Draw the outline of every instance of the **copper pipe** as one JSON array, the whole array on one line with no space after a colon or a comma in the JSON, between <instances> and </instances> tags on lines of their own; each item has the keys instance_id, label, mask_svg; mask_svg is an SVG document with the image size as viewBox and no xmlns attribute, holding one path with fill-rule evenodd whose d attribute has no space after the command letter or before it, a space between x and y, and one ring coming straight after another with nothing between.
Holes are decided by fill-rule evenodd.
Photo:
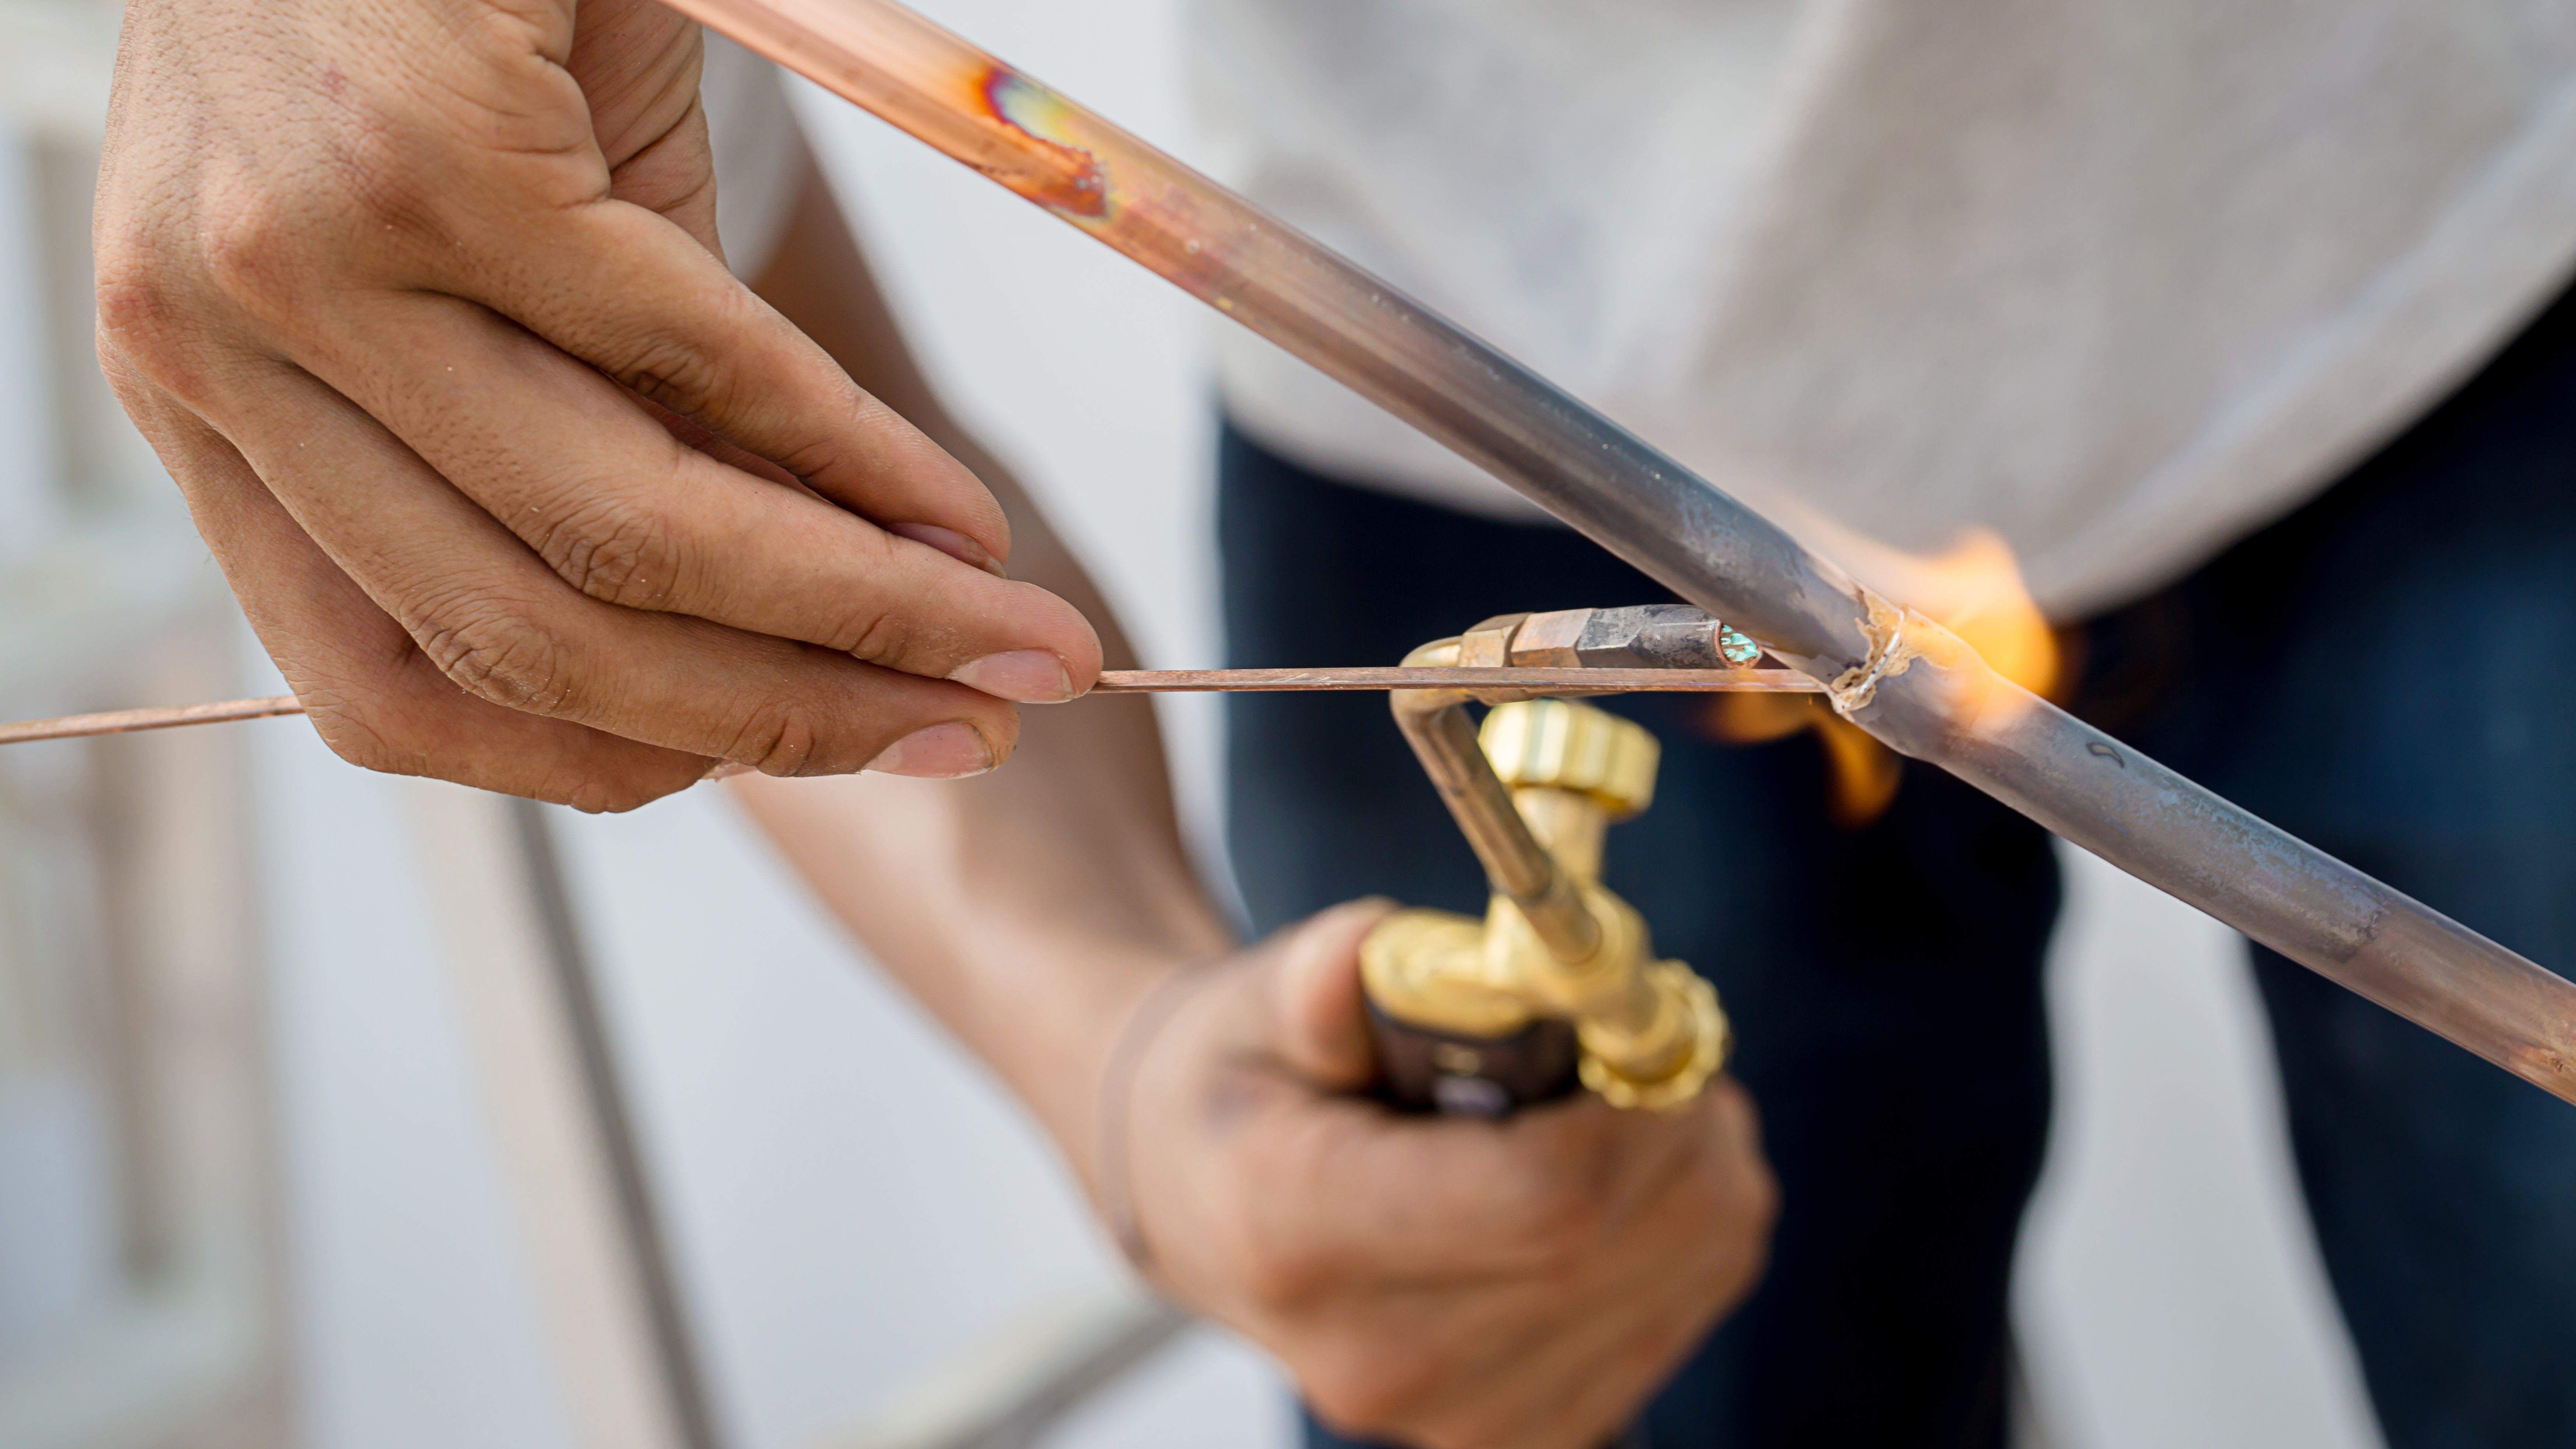
<instances>
[{"instance_id":1,"label":"copper pipe","mask_svg":"<svg viewBox=\"0 0 2576 1449\"><path fill-rule=\"evenodd\" d=\"M1752 510L1493 349L1236 196L889 0L669 0L675 7L849 99L1044 207L1320 369L1454 450L1828 688L1839 711L1900 752L1943 767L2108 861L2559 1096L2576 1102L2576 987L2157 765L2006 681L1930 620L1890 606Z\"/></svg>"}]
</instances>

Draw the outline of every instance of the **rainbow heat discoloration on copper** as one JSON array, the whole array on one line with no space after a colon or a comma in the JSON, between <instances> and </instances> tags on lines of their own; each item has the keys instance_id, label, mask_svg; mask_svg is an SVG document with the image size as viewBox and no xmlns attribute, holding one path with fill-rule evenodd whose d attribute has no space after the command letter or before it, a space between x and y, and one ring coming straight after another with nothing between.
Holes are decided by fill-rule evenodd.
<instances>
[{"instance_id":1,"label":"rainbow heat discoloration on copper","mask_svg":"<svg viewBox=\"0 0 2576 1449\"><path fill-rule=\"evenodd\" d=\"M980 91L993 117L1037 144L1062 163L1062 178L1035 185L1015 184L1013 188L1029 199L1059 211L1087 218L1105 218L1109 209L1108 181L1094 153L1060 140L1084 114L1064 98L997 63L987 68Z\"/></svg>"}]
</instances>

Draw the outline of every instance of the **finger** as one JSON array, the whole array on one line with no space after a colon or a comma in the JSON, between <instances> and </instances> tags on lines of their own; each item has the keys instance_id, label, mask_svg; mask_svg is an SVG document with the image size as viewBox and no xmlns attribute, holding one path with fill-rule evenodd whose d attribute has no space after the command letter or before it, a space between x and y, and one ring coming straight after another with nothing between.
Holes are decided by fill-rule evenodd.
<instances>
[{"instance_id":1,"label":"finger","mask_svg":"<svg viewBox=\"0 0 2576 1449\"><path fill-rule=\"evenodd\" d=\"M228 415L245 419L233 440L303 528L380 607L398 620L445 675L494 703L780 774L844 773L866 767L945 777L979 772L1006 758L1018 728L1009 706L976 690L864 664L841 654L677 616L619 609L574 592L485 513L450 487L378 424L306 374L280 365L270 370L258 398L236 397Z\"/></svg>"},{"instance_id":2,"label":"finger","mask_svg":"<svg viewBox=\"0 0 2576 1449\"><path fill-rule=\"evenodd\" d=\"M1540 1283L1463 1297L1456 1287L1414 1289L1398 1304L1373 1301L1360 1313L1315 1326L1289 1340L1284 1349L1313 1411L1348 1437L1434 1446L1472 1446L1476 1449L1599 1449L1649 1390L1660 1361L1622 1361L1617 1351L1662 1347L1660 1331L1649 1338L1637 1330L1634 1311L1572 1300ZM1492 1341L1498 1328L1511 1330L1513 1348L1502 1352ZM1534 1353L1527 1346L1533 1338L1545 1341Z\"/></svg>"},{"instance_id":3,"label":"finger","mask_svg":"<svg viewBox=\"0 0 2576 1449\"><path fill-rule=\"evenodd\" d=\"M581 83L590 106L594 138L608 169L608 195L666 217L708 251L721 255L709 124L701 89L705 56L701 31L695 22L657 7L628 5L625 13L604 25L587 16L576 28L565 68Z\"/></svg>"},{"instance_id":4,"label":"finger","mask_svg":"<svg viewBox=\"0 0 2576 1449\"><path fill-rule=\"evenodd\" d=\"M719 463L764 480L819 498L803 481L776 464L749 451L708 429L705 425L625 388L622 394L633 401L685 447L704 454ZM1010 577L1005 568L978 544L955 531L927 524L899 523L884 526L896 536L927 545L963 563L999 577Z\"/></svg>"},{"instance_id":5,"label":"finger","mask_svg":"<svg viewBox=\"0 0 2576 1449\"><path fill-rule=\"evenodd\" d=\"M1376 1068L1366 1022L1358 955L1362 939L1395 908L1390 901L1370 899L1334 907L1293 928L1276 943L1279 963L1273 977L1273 1049L1288 1067L1322 1090L1353 1092L1370 1084Z\"/></svg>"},{"instance_id":6,"label":"finger","mask_svg":"<svg viewBox=\"0 0 2576 1449\"><path fill-rule=\"evenodd\" d=\"M1463 1301L1453 1288L1422 1293L1445 1319L1416 1324L1408 1341L1453 1343L1451 1370L1416 1406L1423 1420L1488 1425L1477 1441L1520 1442L1512 1431L1544 1423L1563 1402L1568 1383L1623 1376L1637 1398L1747 1284L1769 1218L1747 1195L1721 1188L1733 1152L1721 1105L1711 1101L1703 1115L1708 1130L1630 1197L1631 1207L1589 1241L1572 1242L1556 1265L1495 1280ZM1661 1357L1638 1355L1635 1344L1641 1328L1653 1328Z\"/></svg>"},{"instance_id":7,"label":"finger","mask_svg":"<svg viewBox=\"0 0 2576 1449\"><path fill-rule=\"evenodd\" d=\"M1659 1207L1616 1240L1561 1271L1534 1271L1468 1284L1447 1282L1336 1296L1314 1317L1292 1322L1282 1347L1319 1405L1355 1426L1428 1444L1529 1445L1563 1443L1584 1449L1583 1433L1604 1431L1640 1403L1734 1292L1734 1279L1716 1280L1702 1267L1711 1241L1728 1242L1732 1228L1681 1192L1658 1189Z\"/></svg>"},{"instance_id":8,"label":"finger","mask_svg":"<svg viewBox=\"0 0 2576 1449\"><path fill-rule=\"evenodd\" d=\"M1759 1114L1747 1089L1731 1075L1721 1075L1709 1082L1704 1094L1716 1136L1729 1155L1761 1167L1765 1160Z\"/></svg>"},{"instance_id":9,"label":"finger","mask_svg":"<svg viewBox=\"0 0 2576 1449\"><path fill-rule=\"evenodd\" d=\"M1459 1441L1497 1449L1588 1449L1614 1442L1644 1414L1655 1394L1712 1326L1713 1316L1667 1307L1638 1322L1627 1322L1544 1379L1527 1382L1505 1373L1492 1384L1501 1394L1458 1418Z\"/></svg>"},{"instance_id":10,"label":"finger","mask_svg":"<svg viewBox=\"0 0 2576 1449\"><path fill-rule=\"evenodd\" d=\"M1282 1277L1340 1284L1357 1280L1389 1285L1462 1281L1560 1269L1633 1212L1633 1197L1690 1148L1694 1126L1684 1118L1624 1112L1590 1098L1522 1114L1506 1122L1400 1116L1349 1098L1306 1101L1268 1114L1262 1149L1248 1153L1241 1208L1259 1239L1288 1266Z\"/></svg>"},{"instance_id":11,"label":"finger","mask_svg":"<svg viewBox=\"0 0 2576 1449\"><path fill-rule=\"evenodd\" d=\"M247 616L327 745L351 763L393 773L434 774L463 784L598 810L628 809L693 784L709 761L559 721L508 710L466 694L432 668L411 639L314 545L224 437L158 389L128 374L117 378L117 392L180 486L198 528L235 590Z\"/></svg>"},{"instance_id":12,"label":"finger","mask_svg":"<svg viewBox=\"0 0 2576 1449\"><path fill-rule=\"evenodd\" d=\"M1666 1209L1621 1249L1601 1253L1588 1273L1538 1276L1508 1286L1475 1306L1483 1330L1470 1329L1457 1370L1417 1409L1420 1422L1444 1424L1467 1442L1502 1446L1597 1445L1635 1415L1677 1364L1740 1297L1745 1280L1733 1242L1742 1225L1706 1213L1685 1194L1673 1193Z\"/></svg>"},{"instance_id":13,"label":"finger","mask_svg":"<svg viewBox=\"0 0 2576 1449\"><path fill-rule=\"evenodd\" d=\"M831 502L746 474L680 442L612 383L493 313L454 299L405 293L350 304L351 322L368 340L366 350L321 358L321 379L357 402L588 596L625 607L691 615L756 633L807 642L928 677L953 677L1020 702L1058 702L1089 686L1100 665L1099 639L1077 610L1043 589L995 576L923 543L895 536Z\"/></svg>"},{"instance_id":14,"label":"finger","mask_svg":"<svg viewBox=\"0 0 2576 1449\"><path fill-rule=\"evenodd\" d=\"M987 489L942 449L855 385L830 357L729 273L721 262L682 228L642 207L605 199L542 217L543 225L513 230L506 250L482 255L447 279L451 291L485 305L644 395L782 465L824 495L884 525L926 525L962 536L996 562L1009 558L1008 522Z\"/></svg>"}]
</instances>

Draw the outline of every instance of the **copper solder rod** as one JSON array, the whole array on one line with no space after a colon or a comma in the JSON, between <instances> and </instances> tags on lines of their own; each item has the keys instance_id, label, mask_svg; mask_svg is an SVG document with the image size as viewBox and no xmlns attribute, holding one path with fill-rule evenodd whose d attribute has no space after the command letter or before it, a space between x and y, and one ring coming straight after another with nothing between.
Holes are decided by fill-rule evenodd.
<instances>
[{"instance_id":1,"label":"copper solder rod","mask_svg":"<svg viewBox=\"0 0 2576 1449\"><path fill-rule=\"evenodd\" d=\"M1815 693L1820 688L1804 675L1781 669L1461 668L1354 667L1329 669L1106 670L1100 674L1091 694L1378 691L1425 689L1547 693L1718 692ZM0 724L0 745L41 740L104 736L223 722L304 714L304 707L293 695L173 707L142 708Z\"/></svg>"},{"instance_id":2,"label":"copper solder rod","mask_svg":"<svg viewBox=\"0 0 2576 1449\"><path fill-rule=\"evenodd\" d=\"M231 721L304 714L304 707L294 695L288 695L173 707L142 708L0 724L0 745L41 740L103 736Z\"/></svg>"},{"instance_id":3,"label":"copper solder rod","mask_svg":"<svg viewBox=\"0 0 2576 1449\"><path fill-rule=\"evenodd\" d=\"M1787 669L1676 669L1558 667L1359 667L1330 669L1103 670L1092 693L1277 692L1457 689L1619 693L1703 691L1821 693L1821 686L1803 674Z\"/></svg>"},{"instance_id":4,"label":"copper solder rod","mask_svg":"<svg viewBox=\"0 0 2576 1449\"><path fill-rule=\"evenodd\" d=\"M1942 767L2081 847L2311 968L2561 1097L2576 1102L2576 985L2245 811L2003 679L1939 624L1881 599L1751 508L1497 350L1235 194L891 0L667 0L673 6L968 165L1216 308L1459 454L1827 688L1837 711L1904 755Z\"/></svg>"}]
</instances>

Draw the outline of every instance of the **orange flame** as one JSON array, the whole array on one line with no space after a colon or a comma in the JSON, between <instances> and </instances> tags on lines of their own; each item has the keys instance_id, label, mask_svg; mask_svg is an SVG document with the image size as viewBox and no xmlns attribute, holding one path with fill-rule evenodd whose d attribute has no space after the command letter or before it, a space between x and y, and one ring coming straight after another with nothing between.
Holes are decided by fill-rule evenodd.
<instances>
[{"instance_id":1,"label":"orange flame","mask_svg":"<svg viewBox=\"0 0 2576 1449\"><path fill-rule=\"evenodd\" d=\"M1998 674L2035 694L2050 698L2065 680L2064 652L2060 639L2029 594L2008 544L1992 530L1971 529L1952 548L1929 558L1906 560L1910 577L1889 580L1900 592L1886 591L1939 622L1976 650Z\"/></svg>"},{"instance_id":2,"label":"orange flame","mask_svg":"<svg viewBox=\"0 0 2576 1449\"><path fill-rule=\"evenodd\" d=\"M1843 539L1836 549L1875 590L1934 619L1976 650L1999 675L2040 696L2052 698L2068 678L2063 644L2027 591L2009 545L1991 530L1975 529L1943 553L1925 557ZM1902 780L1902 758L1836 714L1817 695L1747 694L1713 695L1703 723L1711 737L1730 744L1764 743L1813 729L1827 763L1829 819L1846 828L1860 828L1891 806Z\"/></svg>"}]
</instances>

